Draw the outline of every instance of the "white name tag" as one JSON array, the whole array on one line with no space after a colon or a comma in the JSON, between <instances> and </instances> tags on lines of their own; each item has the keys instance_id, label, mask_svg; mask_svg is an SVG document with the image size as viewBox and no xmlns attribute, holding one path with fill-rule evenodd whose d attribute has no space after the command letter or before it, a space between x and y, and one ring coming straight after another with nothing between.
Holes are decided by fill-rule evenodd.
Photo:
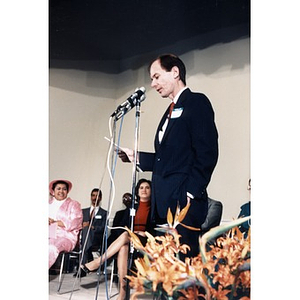
<instances>
[{"instance_id":1,"label":"white name tag","mask_svg":"<svg viewBox=\"0 0 300 300\"><path fill-rule=\"evenodd\" d=\"M180 117L183 111L183 110L182 106L181 108L176 108L172 111L171 118L171 119L178 118Z\"/></svg>"},{"instance_id":2,"label":"white name tag","mask_svg":"<svg viewBox=\"0 0 300 300\"><path fill-rule=\"evenodd\" d=\"M95 219L102 219L102 216L101 215L97 215L96 214Z\"/></svg>"}]
</instances>

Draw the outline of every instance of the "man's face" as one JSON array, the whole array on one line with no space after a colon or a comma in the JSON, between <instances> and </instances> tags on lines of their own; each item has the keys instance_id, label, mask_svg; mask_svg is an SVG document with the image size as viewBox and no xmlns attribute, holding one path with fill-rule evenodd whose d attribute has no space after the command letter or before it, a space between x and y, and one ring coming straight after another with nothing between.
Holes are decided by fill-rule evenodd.
<instances>
[{"instance_id":1,"label":"man's face","mask_svg":"<svg viewBox=\"0 0 300 300\"><path fill-rule=\"evenodd\" d=\"M161 67L160 62L161 61L157 60L155 61L154 61L150 68L150 77L152 81L151 83L151 87L156 89L155 90L164 98L166 98L170 96L174 91L175 78L179 77L177 73L178 69L174 67L173 67L170 72L168 72Z\"/></svg>"},{"instance_id":2,"label":"man's face","mask_svg":"<svg viewBox=\"0 0 300 300\"><path fill-rule=\"evenodd\" d=\"M123 203L126 207L130 207L132 199L131 194L124 194L122 200L123 198Z\"/></svg>"},{"instance_id":3,"label":"man's face","mask_svg":"<svg viewBox=\"0 0 300 300\"><path fill-rule=\"evenodd\" d=\"M91 202L93 206L98 206L101 200L101 198L98 198L97 204L96 202L98 194L98 193L97 191L93 191L91 194Z\"/></svg>"}]
</instances>

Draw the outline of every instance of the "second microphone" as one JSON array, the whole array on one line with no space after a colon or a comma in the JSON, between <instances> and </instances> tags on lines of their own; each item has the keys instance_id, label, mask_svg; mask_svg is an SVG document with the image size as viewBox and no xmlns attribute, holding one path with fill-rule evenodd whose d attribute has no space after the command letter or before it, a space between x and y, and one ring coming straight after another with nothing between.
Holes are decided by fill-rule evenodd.
<instances>
[{"instance_id":1,"label":"second microphone","mask_svg":"<svg viewBox=\"0 0 300 300\"><path fill-rule=\"evenodd\" d=\"M144 101L146 97L145 93L146 89L143 87L140 88L135 90L135 92L125 101L117 107L117 109L112 113L111 117L115 117L117 121L119 119L124 115L130 110L137 105L138 101L142 102L143 101Z\"/></svg>"}]
</instances>

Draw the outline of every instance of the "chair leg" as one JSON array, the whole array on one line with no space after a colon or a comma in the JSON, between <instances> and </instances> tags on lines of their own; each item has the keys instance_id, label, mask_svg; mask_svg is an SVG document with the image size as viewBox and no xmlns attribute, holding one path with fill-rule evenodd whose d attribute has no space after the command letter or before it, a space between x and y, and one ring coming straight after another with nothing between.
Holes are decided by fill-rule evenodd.
<instances>
[{"instance_id":1,"label":"chair leg","mask_svg":"<svg viewBox=\"0 0 300 300\"><path fill-rule=\"evenodd\" d=\"M61 262L60 271L58 283L58 286L57 293L59 293L62 283L63 271L64 264L65 258L65 254L63 251L62 255L62 259Z\"/></svg>"},{"instance_id":2,"label":"chair leg","mask_svg":"<svg viewBox=\"0 0 300 300\"><path fill-rule=\"evenodd\" d=\"M66 259L66 258L70 259L70 253L67 253L63 252L62 255L62 259L61 264L59 277L58 282L58 286L57 293L61 295L63 294L70 293L74 293L72 292L77 291L79 290L78 286L75 290L76 281L77 283L78 278L76 277L73 283L73 285L72 289L67 291L61 292L61 288L64 276L64 267ZM81 278L79 278L79 281L81 281ZM80 258L80 253L79 256Z\"/></svg>"}]
</instances>

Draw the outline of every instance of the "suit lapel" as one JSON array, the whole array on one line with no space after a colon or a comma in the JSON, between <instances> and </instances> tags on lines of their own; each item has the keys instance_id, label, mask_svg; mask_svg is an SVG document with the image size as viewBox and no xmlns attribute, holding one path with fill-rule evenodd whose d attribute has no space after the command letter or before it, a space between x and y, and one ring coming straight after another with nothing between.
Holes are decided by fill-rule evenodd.
<instances>
[{"instance_id":1,"label":"suit lapel","mask_svg":"<svg viewBox=\"0 0 300 300\"><path fill-rule=\"evenodd\" d=\"M167 118L169 110L169 105L165 112L162 118L161 119L156 132L155 141L155 146L157 149L160 145L159 140L159 131L161 131L164 124Z\"/></svg>"},{"instance_id":2,"label":"suit lapel","mask_svg":"<svg viewBox=\"0 0 300 300\"><path fill-rule=\"evenodd\" d=\"M176 119L172 119L170 118L166 129L164 133L163 137L161 141L161 145L164 142L167 136L171 130L174 125L174 124L176 121ZM174 107L175 109L176 104Z\"/></svg>"}]
</instances>

